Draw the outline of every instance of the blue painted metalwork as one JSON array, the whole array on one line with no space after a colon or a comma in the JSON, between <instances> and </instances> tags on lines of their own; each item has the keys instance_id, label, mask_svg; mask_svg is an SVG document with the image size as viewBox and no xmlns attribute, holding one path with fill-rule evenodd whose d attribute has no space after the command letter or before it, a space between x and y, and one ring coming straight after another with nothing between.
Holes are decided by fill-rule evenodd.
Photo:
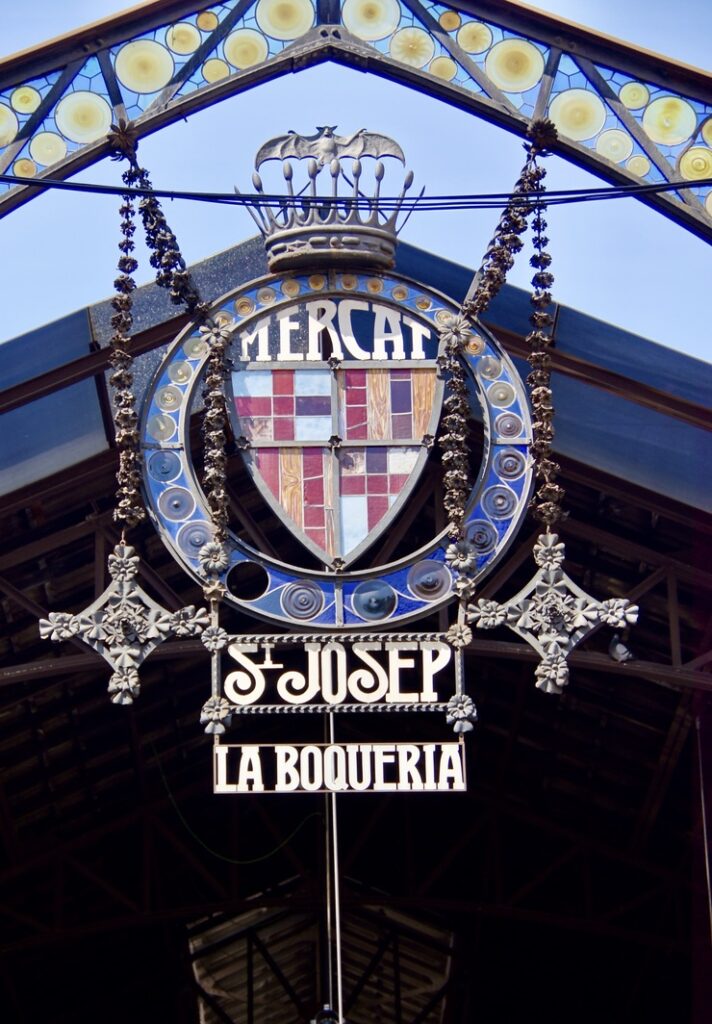
<instances>
[{"instance_id":1,"label":"blue painted metalwork","mask_svg":"<svg viewBox=\"0 0 712 1024\"><path fill-rule=\"evenodd\" d=\"M129 17L118 17L79 33L59 47L0 63L0 170L35 180L64 177L106 154L106 133L111 120L132 120L139 136L265 80L332 58L401 81L523 135L533 118L548 115L558 126L560 155L588 167L613 183L683 181L680 191L644 199L700 235L712 237L712 188L694 184L712 176L712 82L709 77L509 3L465 1L448 5L417 0L344 0L336 23L335 5L315 5L313 0L230 0L221 4L195 6L181 2L151 5ZM35 188L0 186L0 214L38 194Z\"/></svg>"}]
</instances>

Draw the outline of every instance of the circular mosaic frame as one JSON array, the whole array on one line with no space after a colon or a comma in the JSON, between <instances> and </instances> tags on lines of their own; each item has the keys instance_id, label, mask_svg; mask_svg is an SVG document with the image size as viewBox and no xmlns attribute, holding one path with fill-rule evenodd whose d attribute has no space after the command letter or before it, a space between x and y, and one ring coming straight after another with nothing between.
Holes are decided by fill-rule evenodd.
<instances>
[{"instance_id":1,"label":"circular mosaic frame","mask_svg":"<svg viewBox=\"0 0 712 1024\"><path fill-rule=\"evenodd\" d=\"M444 557L449 540L445 530L425 546L394 562L358 571L319 571L290 566L260 552L230 532L228 543L229 564L221 578L223 583L234 566L251 563L265 570L267 581L263 594L248 600L227 592L226 601L247 613L274 623L304 628L352 630L397 625L430 614L452 599L454 579ZM199 563L199 549L213 535L209 507L192 465L189 437L191 411L201 383L209 352L195 325L187 325L168 350L145 396L141 421L141 444L144 456L143 488L150 516L171 553L198 582L206 582ZM462 354L480 406L485 438L482 465L468 502L465 520L466 534L477 549L476 581L491 571L514 538L525 515L534 480L530 455L531 423L525 388L511 360L481 323ZM435 335L448 319L458 314L459 305L432 289L395 273L374 274L356 270L350 273L333 272L317 283L310 273L271 275L235 288L211 305L216 322L241 330L259 317L316 297L379 300L428 326ZM411 589L414 571L422 563L422 571L439 575L431 598L423 586ZM450 576L450 587L442 585L445 574Z\"/></svg>"}]
</instances>

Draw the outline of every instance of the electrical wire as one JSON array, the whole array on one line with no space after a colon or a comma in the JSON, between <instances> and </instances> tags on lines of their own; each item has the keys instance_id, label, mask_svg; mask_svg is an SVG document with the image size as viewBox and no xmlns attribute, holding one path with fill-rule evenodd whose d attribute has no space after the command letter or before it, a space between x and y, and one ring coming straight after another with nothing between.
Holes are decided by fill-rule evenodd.
<instances>
[{"instance_id":1,"label":"electrical wire","mask_svg":"<svg viewBox=\"0 0 712 1024\"><path fill-rule=\"evenodd\" d=\"M304 209L310 206L371 209L376 203L370 197L299 196L276 194L214 193L210 192L136 188L67 181L59 179L29 179L10 174L0 174L0 183L25 186L41 190L52 189L85 193L123 196L131 193L139 198L149 196L173 200L181 200L242 207L276 209L281 211L291 208ZM693 182L685 181L547 191L546 195L536 192L516 197L525 205L535 205L544 198L547 206L561 205L658 194L712 185L712 177ZM504 208L512 198L512 193L483 193L481 194L379 197L377 204L379 211L385 212L399 210L407 212L451 211Z\"/></svg>"},{"instance_id":2,"label":"electrical wire","mask_svg":"<svg viewBox=\"0 0 712 1024\"><path fill-rule=\"evenodd\" d=\"M699 714L695 720L697 754L698 758L698 773L700 793L702 831L703 835L705 876L707 892L707 899L708 923L710 930L710 939L712 943L712 877L710 865L708 826L706 808L706 797L702 750L702 732Z\"/></svg>"},{"instance_id":3,"label":"electrical wire","mask_svg":"<svg viewBox=\"0 0 712 1024\"><path fill-rule=\"evenodd\" d=\"M278 844L268 852L257 857L245 859L238 859L227 856L211 848L191 827L182 812L171 790L162 765L154 744L151 741L151 747L168 797L181 823L192 838L207 852L212 856L226 863L238 866L246 866L262 862L272 857L291 842L291 841L308 821L316 817L323 818L322 812L313 812L309 814Z\"/></svg>"}]
</instances>

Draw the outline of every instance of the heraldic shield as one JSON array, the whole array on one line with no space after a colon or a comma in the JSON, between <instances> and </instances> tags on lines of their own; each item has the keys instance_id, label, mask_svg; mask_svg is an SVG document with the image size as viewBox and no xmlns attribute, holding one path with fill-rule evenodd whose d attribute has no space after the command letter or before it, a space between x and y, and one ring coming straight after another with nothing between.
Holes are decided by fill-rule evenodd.
<instances>
[{"instance_id":1,"label":"heraldic shield","mask_svg":"<svg viewBox=\"0 0 712 1024\"><path fill-rule=\"evenodd\" d=\"M427 460L429 442L436 431L442 400L442 387L433 358L403 366L396 362L347 360L336 367L322 362L306 367L262 367L254 363L232 373L231 417L250 472L267 501L306 547L326 565L351 563L379 537L407 501Z\"/></svg>"}]
</instances>

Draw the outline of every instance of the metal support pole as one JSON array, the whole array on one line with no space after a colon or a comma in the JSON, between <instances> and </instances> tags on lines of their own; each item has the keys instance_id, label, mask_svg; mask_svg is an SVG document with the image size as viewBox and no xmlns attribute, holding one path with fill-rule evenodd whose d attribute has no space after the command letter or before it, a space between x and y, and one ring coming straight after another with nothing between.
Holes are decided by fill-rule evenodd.
<instances>
[{"instance_id":1,"label":"metal support pole","mask_svg":"<svg viewBox=\"0 0 712 1024\"><path fill-rule=\"evenodd\" d=\"M338 1024L343 1024L343 985L341 939L341 917L339 871L338 828L336 793L325 794L325 842L326 862L325 879L326 901L328 993L328 1011L335 1011L335 1018ZM326 738L331 745L335 740L333 712L328 712L328 724L325 730Z\"/></svg>"},{"instance_id":2,"label":"metal support pole","mask_svg":"<svg viewBox=\"0 0 712 1024\"><path fill-rule=\"evenodd\" d=\"M331 823L333 854L333 888L336 962L336 1005L338 1024L343 1024L343 987L341 941L341 917L338 838L337 800L336 793L332 792L329 796L331 804ZM332 711L329 715L329 731L331 744L335 743L334 726L334 715Z\"/></svg>"}]
</instances>

